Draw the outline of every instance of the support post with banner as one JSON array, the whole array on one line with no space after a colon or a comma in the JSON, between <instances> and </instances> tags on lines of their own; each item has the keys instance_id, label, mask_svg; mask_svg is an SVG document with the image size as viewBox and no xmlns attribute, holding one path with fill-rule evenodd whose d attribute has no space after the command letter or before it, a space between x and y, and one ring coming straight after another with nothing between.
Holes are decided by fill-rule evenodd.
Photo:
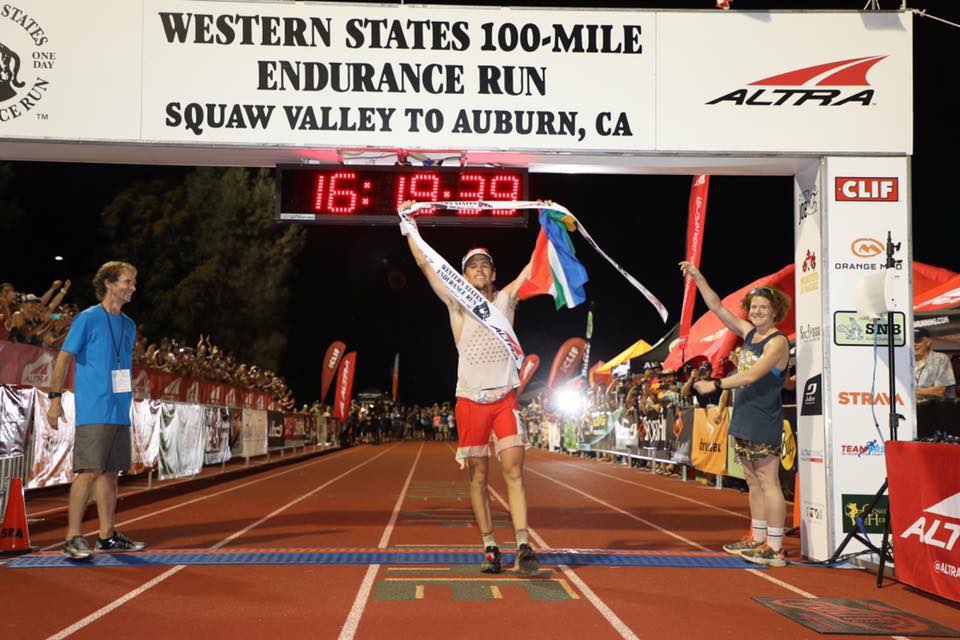
<instances>
[{"instance_id":1,"label":"support post with banner","mask_svg":"<svg viewBox=\"0 0 960 640\"><path fill-rule=\"evenodd\" d=\"M866 520L858 517L885 480L884 443L891 436L886 418L892 402L904 419L900 425L900 439L911 440L916 434L911 325L912 265L909 195L909 161L907 157L826 157L795 174L797 379L800 392L798 421L802 554L816 560L827 559L852 529L861 527L879 543L890 507L883 499ZM887 260L883 250L888 232L901 247L894 260L902 277L894 279L890 294L906 311L894 313L895 394L888 393L889 361L886 348L888 336L874 330L875 321L857 312L857 287L864 276L884 270ZM853 541L848 552L864 551L863 545Z\"/></svg>"}]
</instances>

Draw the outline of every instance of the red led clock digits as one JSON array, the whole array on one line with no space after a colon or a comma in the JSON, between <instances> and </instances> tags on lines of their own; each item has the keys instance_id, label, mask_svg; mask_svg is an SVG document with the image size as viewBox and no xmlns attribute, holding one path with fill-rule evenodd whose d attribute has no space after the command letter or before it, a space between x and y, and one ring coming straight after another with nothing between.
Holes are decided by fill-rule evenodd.
<instances>
[{"instance_id":1,"label":"red led clock digits","mask_svg":"<svg viewBox=\"0 0 960 640\"><path fill-rule=\"evenodd\" d=\"M397 186L396 202L398 208L406 200L410 199L422 202L437 201L440 190L440 178L435 172L421 172L410 175L409 190L407 190L407 176L399 176ZM432 215L437 211L433 206L419 210L417 215Z\"/></svg>"},{"instance_id":2,"label":"red led clock digits","mask_svg":"<svg viewBox=\"0 0 960 640\"><path fill-rule=\"evenodd\" d=\"M342 214L347 215L356 213L360 197L355 188L345 188L351 186L350 183L357 179L357 173L350 171L338 171L329 175L329 189L324 189L327 185L327 175L322 174L317 176L313 201L315 211L319 212L324 211L334 214ZM369 199L364 197L363 204L369 204ZM364 188L369 191L369 183L364 183Z\"/></svg>"},{"instance_id":3,"label":"red led clock digits","mask_svg":"<svg viewBox=\"0 0 960 640\"><path fill-rule=\"evenodd\" d=\"M497 174L492 177L490 187L489 200L516 200L520 192L520 181L516 175L506 174ZM516 210L512 209L496 209L491 211L493 216L512 216L516 214Z\"/></svg>"},{"instance_id":4,"label":"red led clock digits","mask_svg":"<svg viewBox=\"0 0 960 640\"><path fill-rule=\"evenodd\" d=\"M484 176L480 174L462 174L460 177L461 184L466 183L474 183L475 188L460 188L457 200L484 200L486 181ZM477 209L465 209L458 212L457 216L476 216L480 215L481 211L478 207Z\"/></svg>"}]
</instances>

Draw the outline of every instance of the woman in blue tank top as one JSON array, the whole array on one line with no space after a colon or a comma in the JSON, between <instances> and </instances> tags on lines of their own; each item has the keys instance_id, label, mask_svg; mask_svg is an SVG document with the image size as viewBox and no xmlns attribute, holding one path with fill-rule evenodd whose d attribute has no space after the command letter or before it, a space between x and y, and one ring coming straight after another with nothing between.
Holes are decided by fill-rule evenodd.
<instances>
[{"instance_id":1,"label":"woman in blue tank top","mask_svg":"<svg viewBox=\"0 0 960 640\"><path fill-rule=\"evenodd\" d=\"M743 319L725 307L697 268L691 262L681 262L680 267L685 276L693 278L706 304L720 319L730 331L744 339L737 373L721 379L699 381L694 384L699 393L708 393L715 390L736 389L729 434L734 438L734 447L743 467L748 486L752 528L751 534L740 541L724 545L724 550L754 563L778 567L786 564L782 545L786 505L779 482L780 450L783 424L781 394L789 358L789 340L775 328L785 317L790 306L790 298L775 288L763 286L751 290L742 298L741 307L748 319Z\"/></svg>"}]
</instances>

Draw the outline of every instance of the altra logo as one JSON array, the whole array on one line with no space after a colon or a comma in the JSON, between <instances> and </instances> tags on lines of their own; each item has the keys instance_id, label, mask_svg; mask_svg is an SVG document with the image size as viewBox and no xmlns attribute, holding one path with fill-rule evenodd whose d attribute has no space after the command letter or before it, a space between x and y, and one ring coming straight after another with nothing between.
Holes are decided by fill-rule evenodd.
<instances>
[{"instance_id":1,"label":"altra logo","mask_svg":"<svg viewBox=\"0 0 960 640\"><path fill-rule=\"evenodd\" d=\"M145 369L141 369L133 382L133 388L136 399L146 399L150 397L149 376Z\"/></svg>"},{"instance_id":2,"label":"altra logo","mask_svg":"<svg viewBox=\"0 0 960 640\"><path fill-rule=\"evenodd\" d=\"M876 64L888 56L876 55L824 63L778 74L748 83L746 87L740 88L708 101L707 105L728 103L738 106L763 106L770 107L811 105L815 106L870 105L875 93L874 89L862 89L870 86L865 74Z\"/></svg>"},{"instance_id":3,"label":"altra logo","mask_svg":"<svg viewBox=\"0 0 960 640\"><path fill-rule=\"evenodd\" d=\"M164 387L162 394L162 399L167 400L180 400L180 392L181 378L177 377Z\"/></svg>"},{"instance_id":4,"label":"altra logo","mask_svg":"<svg viewBox=\"0 0 960 640\"><path fill-rule=\"evenodd\" d=\"M899 198L898 177L836 177L835 182L835 199L839 201L860 202L897 202Z\"/></svg>"},{"instance_id":5,"label":"altra logo","mask_svg":"<svg viewBox=\"0 0 960 640\"><path fill-rule=\"evenodd\" d=\"M960 537L960 493L957 493L929 507L923 509L923 514L901 534L901 538L906 539L915 536L923 544L952 551Z\"/></svg>"},{"instance_id":6,"label":"altra logo","mask_svg":"<svg viewBox=\"0 0 960 640\"><path fill-rule=\"evenodd\" d=\"M22 371L21 384L29 386L42 387L46 387L50 386L52 379L52 373L54 357L48 352L44 351L37 360L25 365Z\"/></svg>"}]
</instances>

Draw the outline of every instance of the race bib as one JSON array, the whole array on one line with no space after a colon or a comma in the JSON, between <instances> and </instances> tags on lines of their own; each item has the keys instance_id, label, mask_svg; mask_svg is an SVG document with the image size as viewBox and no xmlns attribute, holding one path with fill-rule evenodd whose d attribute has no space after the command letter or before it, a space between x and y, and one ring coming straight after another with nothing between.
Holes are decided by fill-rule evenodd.
<instances>
[{"instance_id":1,"label":"race bib","mask_svg":"<svg viewBox=\"0 0 960 640\"><path fill-rule=\"evenodd\" d=\"M132 380L131 371L128 369L111 370L113 393L121 393L132 392Z\"/></svg>"}]
</instances>

